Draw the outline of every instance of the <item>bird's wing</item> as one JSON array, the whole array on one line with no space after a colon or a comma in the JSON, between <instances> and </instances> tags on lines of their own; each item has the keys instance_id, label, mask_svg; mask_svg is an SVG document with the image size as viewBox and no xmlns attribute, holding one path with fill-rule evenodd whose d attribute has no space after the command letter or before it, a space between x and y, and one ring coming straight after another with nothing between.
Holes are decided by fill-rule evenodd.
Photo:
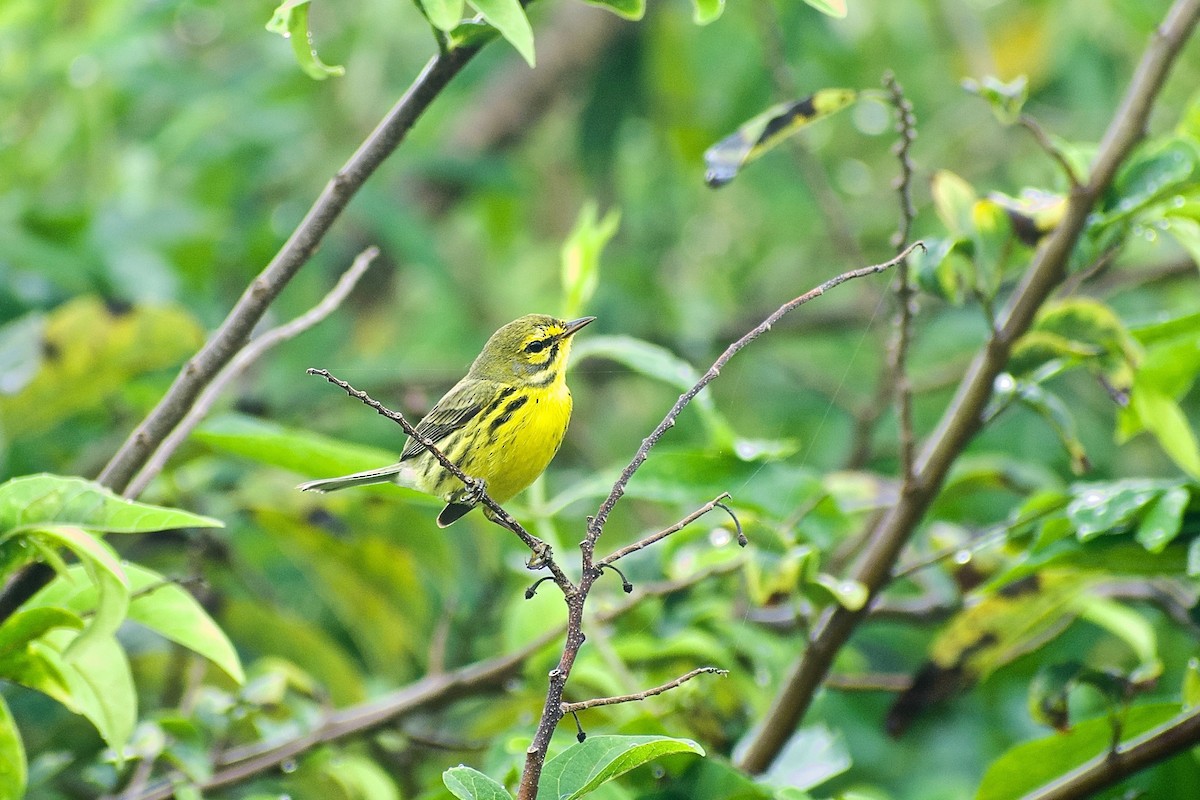
<instances>
[{"instance_id":1,"label":"bird's wing","mask_svg":"<svg viewBox=\"0 0 1200 800\"><path fill-rule=\"evenodd\" d=\"M455 431L464 427L479 414L500 387L488 381L464 379L449 391L428 413L415 428L418 433L436 444ZM410 437L400 456L401 461L415 457L427 449L414 438Z\"/></svg>"}]
</instances>

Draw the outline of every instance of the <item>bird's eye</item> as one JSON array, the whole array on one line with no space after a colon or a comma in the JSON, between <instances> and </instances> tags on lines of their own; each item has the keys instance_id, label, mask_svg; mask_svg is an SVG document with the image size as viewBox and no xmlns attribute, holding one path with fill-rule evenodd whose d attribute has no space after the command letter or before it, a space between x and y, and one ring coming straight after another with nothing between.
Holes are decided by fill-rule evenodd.
<instances>
[{"instance_id":1,"label":"bird's eye","mask_svg":"<svg viewBox=\"0 0 1200 800\"><path fill-rule=\"evenodd\" d=\"M542 352L545 348L545 342L541 341L532 341L525 348L526 353L534 354Z\"/></svg>"}]
</instances>

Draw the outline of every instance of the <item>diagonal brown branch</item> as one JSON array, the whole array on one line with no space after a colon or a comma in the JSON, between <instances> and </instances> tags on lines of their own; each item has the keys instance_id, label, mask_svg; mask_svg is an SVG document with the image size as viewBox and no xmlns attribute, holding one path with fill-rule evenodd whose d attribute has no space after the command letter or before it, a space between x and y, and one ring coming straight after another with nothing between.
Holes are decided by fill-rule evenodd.
<instances>
[{"instance_id":1,"label":"diagonal brown branch","mask_svg":"<svg viewBox=\"0 0 1200 800\"><path fill-rule=\"evenodd\" d=\"M1200 743L1200 708L1193 708L1184 714L1111 751L1097 756L1056 780L1026 795L1024 800L1075 800L1095 796L1104 789L1114 785L1129 775L1184 751Z\"/></svg>"},{"instance_id":2,"label":"diagonal brown branch","mask_svg":"<svg viewBox=\"0 0 1200 800\"><path fill-rule=\"evenodd\" d=\"M282 248L247 288L219 328L197 354L189 360L157 406L133 432L101 472L98 481L117 492L122 492L156 447L182 419L206 384L232 359L275 298L312 255L338 217L365 182L403 140L422 113L479 50L478 46L447 51L431 59L404 95L329 182Z\"/></svg>"},{"instance_id":3,"label":"diagonal brown branch","mask_svg":"<svg viewBox=\"0 0 1200 800\"><path fill-rule=\"evenodd\" d=\"M914 481L895 506L876 527L853 577L863 583L874 596L887 582L899 552L915 530L954 462L980 427L982 411L990 397L995 376L1003 369L1014 341L1029 328L1035 314L1065 275L1067 262L1097 198L1108 187L1116 171L1142 135L1149 113L1184 42L1191 34L1200 16L1200 0L1176 0L1145 52L1123 100L1103 138L1088 184L1072 191L1064 219L1040 249L995 332L975 358L935 431L931 434L915 466ZM801 721L835 657L865 616L865 611L851 612L839 606L821 620L809 645L790 672L756 734L743 755L739 766L754 774L765 771Z\"/></svg>"}]
</instances>

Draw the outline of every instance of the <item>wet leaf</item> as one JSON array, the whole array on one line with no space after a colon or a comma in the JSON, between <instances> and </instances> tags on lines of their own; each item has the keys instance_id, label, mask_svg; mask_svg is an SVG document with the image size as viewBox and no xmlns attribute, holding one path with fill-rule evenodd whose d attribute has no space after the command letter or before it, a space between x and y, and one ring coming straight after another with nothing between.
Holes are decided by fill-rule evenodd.
<instances>
[{"instance_id":1,"label":"wet leaf","mask_svg":"<svg viewBox=\"0 0 1200 800\"><path fill-rule=\"evenodd\" d=\"M285 0L275 10L272 17L265 26L267 30L289 40L298 64L309 77L315 80L324 80L330 77L342 77L345 73L345 67L325 64L316 53L308 23L309 6L312 0Z\"/></svg>"}]
</instances>

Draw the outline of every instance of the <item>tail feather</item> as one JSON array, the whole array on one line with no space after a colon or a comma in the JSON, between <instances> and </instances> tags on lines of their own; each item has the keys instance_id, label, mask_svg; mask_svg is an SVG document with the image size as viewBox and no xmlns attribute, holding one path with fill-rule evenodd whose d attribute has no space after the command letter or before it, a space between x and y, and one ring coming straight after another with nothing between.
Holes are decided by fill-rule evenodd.
<instances>
[{"instance_id":1,"label":"tail feather","mask_svg":"<svg viewBox=\"0 0 1200 800\"><path fill-rule=\"evenodd\" d=\"M397 463L386 467L339 477L311 481L300 484L297 488L303 491L312 491L322 493L330 492L356 486L392 482L399 475L406 465Z\"/></svg>"}]
</instances>

